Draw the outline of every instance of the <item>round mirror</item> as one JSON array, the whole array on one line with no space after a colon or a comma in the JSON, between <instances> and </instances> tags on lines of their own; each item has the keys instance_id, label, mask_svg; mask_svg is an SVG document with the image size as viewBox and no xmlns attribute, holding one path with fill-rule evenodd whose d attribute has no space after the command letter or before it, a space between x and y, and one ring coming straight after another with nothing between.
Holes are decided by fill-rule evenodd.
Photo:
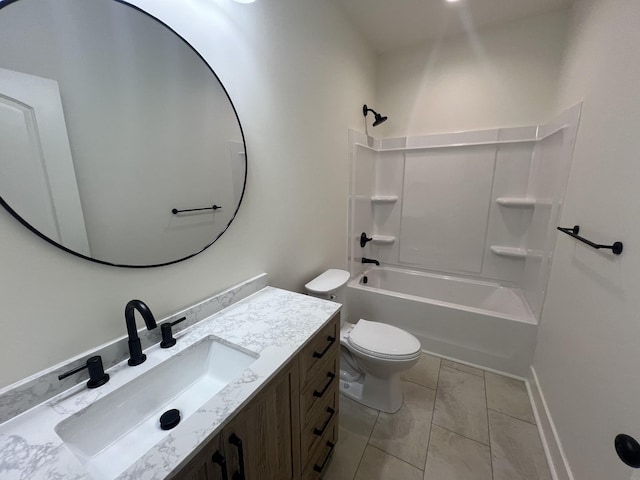
<instances>
[{"instance_id":1,"label":"round mirror","mask_svg":"<svg viewBox=\"0 0 640 480\"><path fill-rule=\"evenodd\" d=\"M68 252L96 262L125 267L144 267L170 264L196 255L216 241L233 220L243 197L247 167L243 133L234 106L218 78L201 56L172 29L149 15L119 0L11 0L0 3L0 203L34 233Z\"/></svg>"}]
</instances>

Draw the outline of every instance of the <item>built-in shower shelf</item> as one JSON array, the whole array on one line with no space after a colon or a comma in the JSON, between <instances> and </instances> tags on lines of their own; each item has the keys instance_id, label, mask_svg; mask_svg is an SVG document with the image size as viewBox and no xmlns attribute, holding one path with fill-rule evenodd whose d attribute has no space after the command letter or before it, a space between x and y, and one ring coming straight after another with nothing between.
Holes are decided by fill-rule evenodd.
<instances>
[{"instance_id":1,"label":"built-in shower shelf","mask_svg":"<svg viewBox=\"0 0 640 480\"><path fill-rule=\"evenodd\" d=\"M371 202L375 204L389 204L394 203L398 201L398 196L396 195L375 195L371 197Z\"/></svg>"},{"instance_id":2,"label":"built-in shower shelf","mask_svg":"<svg viewBox=\"0 0 640 480\"><path fill-rule=\"evenodd\" d=\"M526 249L514 247L500 246L490 246L490 250L496 255L514 258L520 258L524 259L527 255Z\"/></svg>"},{"instance_id":3,"label":"built-in shower shelf","mask_svg":"<svg viewBox=\"0 0 640 480\"><path fill-rule=\"evenodd\" d=\"M542 250L526 249L516 247L498 246L490 246L490 249L494 254L507 257L516 258L542 258L543 254Z\"/></svg>"},{"instance_id":4,"label":"built-in shower shelf","mask_svg":"<svg viewBox=\"0 0 640 480\"><path fill-rule=\"evenodd\" d=\"M383 235L374 235L376 234L372 235L372 243L377 244L387 245L392 244L396 241L396 237L395 236Z\"/></svg>"},{"instance_id":5,"label":"built-in shower shelf","mask_svg":"<svg viewBox=\"0 0 640 480\"><path fill-rule=\"evenodd\" d=\"M529 208L534 207L536 203L536 199L532 198L520 197L500 197L495 200L500 205L508 207L523 208Z\"/></svg>"}]
</instances>

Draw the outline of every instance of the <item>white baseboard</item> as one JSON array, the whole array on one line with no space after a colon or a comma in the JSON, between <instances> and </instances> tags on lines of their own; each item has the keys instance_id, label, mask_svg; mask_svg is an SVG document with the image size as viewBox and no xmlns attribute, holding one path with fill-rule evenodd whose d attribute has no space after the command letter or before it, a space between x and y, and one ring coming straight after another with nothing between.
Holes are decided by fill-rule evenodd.
<instances>
[{"instance_id":1,"label":"white baseboard","mask_svg":"<svg viewBox=\"0 0 640 480\"><path fill-rule=\"evenodd\" d=\"M556 429L550 413L535 370L531 365L532 381L527 382L527 387L535 418L553 480L574 480L572 472L565 455Z\"/></svg>"}]
</instances>

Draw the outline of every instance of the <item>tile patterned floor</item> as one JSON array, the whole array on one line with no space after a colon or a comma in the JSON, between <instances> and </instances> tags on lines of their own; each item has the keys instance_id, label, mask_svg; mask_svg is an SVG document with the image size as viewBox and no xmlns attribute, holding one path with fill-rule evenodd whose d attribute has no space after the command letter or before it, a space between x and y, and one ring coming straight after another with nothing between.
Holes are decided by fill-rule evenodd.
<instances>
[{"instance_id":1,"label":"tile patterned floor","mask_svg":"<svg viewBox=\"0 0 640 480\"><path fill-rule=\"evenodd\" d=\"M340 440L323 480L551 480L550 474L525 386L523 382L429 355L423 354L418 364L403 375L404 404L396 414L387 414L361 405L341 396L340 413Z\"/></svg>"}]
</instances>

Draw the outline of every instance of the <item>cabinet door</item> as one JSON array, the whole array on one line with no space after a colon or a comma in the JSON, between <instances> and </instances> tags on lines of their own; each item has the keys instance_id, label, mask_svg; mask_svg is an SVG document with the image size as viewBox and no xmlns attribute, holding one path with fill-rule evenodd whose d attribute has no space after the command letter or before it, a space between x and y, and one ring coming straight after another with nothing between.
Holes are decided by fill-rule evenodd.
<instances>
[{"instance_id":1,"label":"cabinet door","mask_svg":"<svg viewBox=\"0 0 640 480\"><path fill-rule=\"evenodd\" d=\"M187 467L186 471L182 472L175 477L173 477L177 480L210 480L208 476L206 462L199 465L193 465L191 468Z\"/></svg>"},{"instance_id":2,"label":"cabinet door","mask_svg":"<svg viewBox=\"0 0 640 480\"><path fill-rule=\"evenodd\" d=\"M205 446L202 451L195 456L185 467L179 469L175 475L170 477L173 480L228 480L226 460L224 456L222 441L222 437L218 435Z\"/></svg>"},{"instance_id":3,"label":"cabinet door","mask_svg":"<svg viewBox=\"0 0 640 480\"><path fill-rule=\"evenodd\" d=\"M222 442L222 436L220 435L208 445L207 472L207 480L228 480L232 477L228 474L229 468L223 443ZM195 480L200 480L198 476Z\"/></svg>"},{"instance_id":4,"label":"cabinet door","mask_svg":"<svg viewBox=\"0 0 640 480\"><path fill-rule=\"evenodd\" d=\"M298 412L297 359L291 363L261 392L249 404L223 431L224 447L227 453L230 477L232 478L237 472L244 473L245 480L286 480L299 478L299 439Z\"/></svg>"}]
</instances>

